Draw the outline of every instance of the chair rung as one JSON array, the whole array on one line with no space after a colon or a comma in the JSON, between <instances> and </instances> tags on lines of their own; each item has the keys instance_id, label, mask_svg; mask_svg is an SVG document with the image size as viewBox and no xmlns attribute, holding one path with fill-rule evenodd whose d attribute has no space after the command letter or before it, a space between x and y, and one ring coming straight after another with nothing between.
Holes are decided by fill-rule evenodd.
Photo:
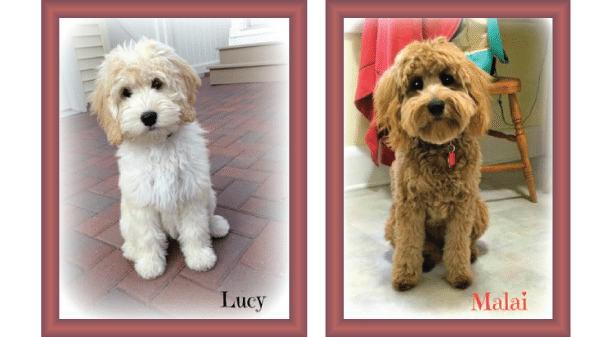
<instances>
[{"instance_id":1,"label":"chair rung","mask_svg":"<svg viewBox=\"0 0 612 337\"><path fill-rule=\"evenodd\" d=\"M513 142L516 142L516 136L514 135L510 135L497 131L492 130L488 130L488 135L498 138L501 138L506 139Z\"/></svg>"},{"instance_id":2,"label":"chair rung","mask_svg":"<svg viewBox=\"0 0 612 337\"><path fill-rule=\"evenodd\" d=\"M501 172L512 171L523 170L525 166L524 162L520 162L516 163L502 164L497 165L493 165L485 166L481 167L481 172Z\"/></svg>"}]
</instances>

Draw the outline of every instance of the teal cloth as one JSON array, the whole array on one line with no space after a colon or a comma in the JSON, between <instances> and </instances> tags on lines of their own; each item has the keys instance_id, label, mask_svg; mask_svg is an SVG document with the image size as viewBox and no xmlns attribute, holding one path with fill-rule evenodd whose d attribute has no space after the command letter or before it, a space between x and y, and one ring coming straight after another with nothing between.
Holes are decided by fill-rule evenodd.
<instances>
[{"instance_id":1,"label":"teal cloth","mask_svg":"<svg viewBox=\"0 0 612 337\"><path fill-rule=\"evenodd\" d=\"M504 50L498 24L497 19L493 18L487 18L487 31L490 45L490 49L480 51L472 53L466 55L467 58L474 62L477 66L490 74L494 56L497 57L503 64L507 64L509 60Z\"/></svg>"}]
</instances>

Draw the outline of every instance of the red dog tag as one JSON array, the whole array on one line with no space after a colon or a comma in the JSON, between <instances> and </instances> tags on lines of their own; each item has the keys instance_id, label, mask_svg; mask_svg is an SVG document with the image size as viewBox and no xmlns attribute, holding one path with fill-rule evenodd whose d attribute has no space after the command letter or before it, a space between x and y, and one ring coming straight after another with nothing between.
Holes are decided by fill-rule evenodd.
<instances>
[{"instance_id":1,"label":"red dog tag","mask_svg":"<svg viewBox=\"0 0 612 337\"><path fill-rule=\"evenodd\" d=\"M452 168L456 163L455 151L455 147L452 145L449 146L448 160L448 164L449 168Z\"/></svg>"}]
</instances>

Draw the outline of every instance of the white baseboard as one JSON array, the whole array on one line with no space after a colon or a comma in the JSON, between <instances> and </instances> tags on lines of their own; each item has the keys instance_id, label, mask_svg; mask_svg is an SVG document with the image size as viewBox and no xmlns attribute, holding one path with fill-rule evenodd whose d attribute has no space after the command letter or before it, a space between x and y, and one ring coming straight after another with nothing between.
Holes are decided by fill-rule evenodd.
<instances>
[{"instance_id":1,"label":"white baseboard","mask_svg":"<svg viewBox=\"0 0 612 337\"><path fill-rule=\"evenodd\" d=\"M389 167L384 165L376 166L371 159L370 150L364 145L358 146L349 146L344 148L344 187L345 191L353 190L388 184L390 180L389 171Z\"/></svg>"},{"instance_id":2,"label":"white baseboard","mask_svg":"<svg viewBox=\"0 0 612 337\"><path fill-rule=\"evenodd\" d=\"M369 148L365 145L359 145L344 147L344 190L347 191L366 188L390 183L389 167L384 165L377 166L372 162ZM481 149L483 156L483 165L487 165L511 162L520 160L520 155L517 147L515 143L502 139L487 136L480 140ZM545 138L546 136L541 127L527 127L525 131L528 142L528 150L530 158L544 156L550 154L549 147L551 142Z\"/></svg>"}]
</instances>

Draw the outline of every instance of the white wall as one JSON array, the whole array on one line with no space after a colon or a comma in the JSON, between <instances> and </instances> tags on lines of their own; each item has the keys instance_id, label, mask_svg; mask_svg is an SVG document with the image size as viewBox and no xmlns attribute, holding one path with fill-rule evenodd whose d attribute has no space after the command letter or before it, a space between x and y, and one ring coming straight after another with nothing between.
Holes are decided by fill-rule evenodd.
<instances>
[{"instance_id":1,"label":"white wall","mask_svg":"<svg viewBox=\"0 0 612 337\"><path fill-rule=\"evenodd\" d=\"M219 54L216 48L228 46L231 18L210 18L204 19L182 18L153 19L147 18L120 18L118 19L106 19L111 48L126 41L137 40L142 37L146 37L160 41L173 47L177 53L196 69L198 73L208 72L208 66L219 63Z\"/></svg>"}]
</instances>

